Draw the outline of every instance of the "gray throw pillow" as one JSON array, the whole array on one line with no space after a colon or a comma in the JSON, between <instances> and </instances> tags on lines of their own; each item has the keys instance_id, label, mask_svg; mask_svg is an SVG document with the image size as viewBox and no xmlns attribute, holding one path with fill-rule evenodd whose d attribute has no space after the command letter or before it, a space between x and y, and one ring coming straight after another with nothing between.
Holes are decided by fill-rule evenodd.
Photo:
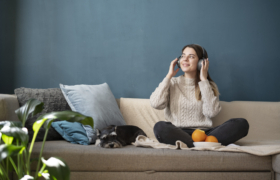
<instances>
[{"instance_id":1,"label":"gray throw pillow","mask_svg":"<svg viewBox=\"0 0 280 180\"><path fill-rule=\"evenodd\" d=\"M96 138L96 128L102 129L110 125L117 125L115 126L123 125L127 125L121 113L115 98L110 89L107 83L96 85L87 85L83 84L79 85L72 85L72 86L60 84L60 87L64 96L72 110L80 113L84 115L92 117L94 121L94 125L91 143L95 144ZM90 128L87 126L86 128L84 125L85 129Z\"/></svg>"},{"instance_id":2,"label":"gray throw pillow","mask_svg":"<svg viewBox=\"0 0 280 180\"><path fill-rule=\"evenodd\" d=\"M25 124L25 126L28 130L29 140L30 143L32 139L34 132L32 128L33 124L40 115L55 111L60 111L71 110L60 89L60 88L38 89L34 89L21 87L14 90L15 93L17 97L19 104L20 107L24 105L29 99L34 98L44 103L44 107L42 111L33 117L29 116ZM64 140L64 138L51 126L48 132L48 134L46 140ZM36 138L35 141L43 141L45 130L42 126L38 133Z\"/></svg>"}]
</instances>

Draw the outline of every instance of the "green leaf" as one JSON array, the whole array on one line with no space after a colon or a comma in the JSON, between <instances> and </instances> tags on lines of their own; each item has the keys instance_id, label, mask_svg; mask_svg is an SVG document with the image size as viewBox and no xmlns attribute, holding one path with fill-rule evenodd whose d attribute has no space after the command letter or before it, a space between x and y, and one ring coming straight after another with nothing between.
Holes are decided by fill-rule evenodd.
<instances>
[{"instance_id":1,"label":"green leaf","mask_svg":"<svg viewBox=\"0 0 280 180\"><path fill-rule=\"evenodd\" d=\"M25 147L23 146L18 146L10 145L2 144L4 145L0 145L0 162L4 159L8 157L10 157L14 155L16 155L22 151Z\"/></svg>"},{"instance_id":2,"label":"green leaf","mask_svg":"<svg viewBox=\"0 0 280 180\"><path fill-rule=\"evenodd\" d=\"M13 127L19 127L19 128L23 127L21 122L19 121L1 121L0 124L0 128L1 130L4 126Z\"/></svg>"},{"instance_id":3,"label":"green leaf","mask_svg":"<svg viewBox=\"0 0 280 180\"><path fill-rule=\"evenodd\" d=\"M54 120L65 120L71 122L79 122L85 125L90 125L93 129L94 125L94 122L92 117L86 116L82 114L77 112L71 111L67 111L51 112L40 116L40 117L36 118L38 119L36 120L47 119L45 123L44 124L44 128L46 129L50 128L51 124Z\"/></svg>"},{"instance_id":4,"label":"green leaf","mask_svg":"<svg viewBox=\"0 0 280 180\"><path fill-rule=\"evenodd\" d=\"M43 107L44 103L39 101L40 100L35 99L31 99L29 100L21 107L14 112L17 114L17 115L19 119L22 123L23 127L24 126L27 119L30 114L33 116L39 113L43 110Z\"/></svg>"},{"instance_id":5,"label":"green leaf","mask_svg":"<svg viewBox=\"0 0 280 180\"><path fill-rule=\"evenodd\" d=\"M33 177L29 175L26 175L19 180L34 180L34 177Z\"/></svg>"},{"instance_id":6,"label":"green leaf","mask_svg":"<svg viewBox=\"0 0 280 180\"><path fill-rule=\"evenodd\" d=\"M45 119L41 119L34 122L32 127L34 132L34 136L33 134L34 137L37 131L38 132L41 127L47 119L48 118L43 118Z\"/></svg>"},{"instance_id":7,"label":"green leaf","mask_svg":"<svg viewBox=\"0 0 280 180\"><path fill-rule=\"evenodd\" d=\"M60 158L54 157L52 157L47 160L46 160L43 158L41 158L42 162L46 165L45 169L48 170L49 175L49 179L65 180L69 180L70 178L70 170L67 164Z\"/></svg>"},{"instance_id":8,"label":"green leaf","mask_svg":"<svg viewBox=\"0 0 280 180\"><path fill-rule=\"evenodd\" d=\"M2 134L2 138L5 144L9 145L13 143L12 142L14 138L6 135L4 134Z\"/></svg>"},{"instance_id":9,"label":"green leaf","mask_svg":"<svg viewBox=\"0 0 280 180\"><path fill-rule=\"evenodd\" d=\"M56 178L50 177L50 174L48 173L42 173L41 176L42 176L47 180L58 180ZM38 175L38 177L39 177L39 176Z\"/></svg>"},{"instance_id":10,"label":"green leaf","mask_svg":"<svg viewBox=\"0 0 280 180\"><path fill-rule=\"evenodd\" d=\"M26 132L21 129L23 128L13 127L4 126L0 131L1 133L11 137L13 137L17 139L25 145L28 143L29 137L26 133Z\"/></svg>"},{"instance_id":11,"label":"green leaf","mask_svg":"<svg viewBox=\"0 0 280 180\"><path fill-rule=\"evenodd\" d=\"M47 119L46 118L44 119L38 120L34 122L32 128L34 132L33 137L31 143L29 147L29 151L28 162L30 161L30 156L32 152L33 146L35 142L36 137L39 131L39 130L44 123ZM43 142L44 144L44 141Z\"/></svg>"}]
</instances>

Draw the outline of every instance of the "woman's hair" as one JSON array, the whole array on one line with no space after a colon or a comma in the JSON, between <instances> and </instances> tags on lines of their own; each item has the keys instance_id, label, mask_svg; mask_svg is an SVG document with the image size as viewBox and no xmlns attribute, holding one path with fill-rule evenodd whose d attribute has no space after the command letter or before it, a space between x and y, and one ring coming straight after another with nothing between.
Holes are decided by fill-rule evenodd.
<instances>
[{"instance_id":1,"label":"woman's hair","mask_svg":"<svg viewBox=\"0 0 280 180\"><path fill-rule=\"evenodd\" d=\"M201 92L198 83L199 82L201 81L200 76L200 72L197 68L197 71L195 81L195 95L197 100L201 100ZM190 44L185 46L184 46L182 50L182 54L186 47L193 48L195 50L199 60L203 58L203 50L201 46L194 44ZM207 74L207 78L212 88L213 92L215 96L220 95L218 88L216 84L211 78L208 70ZM206 50L204 48L204 58L208 58L208 55Z\"/></svg>"}]
</instances>

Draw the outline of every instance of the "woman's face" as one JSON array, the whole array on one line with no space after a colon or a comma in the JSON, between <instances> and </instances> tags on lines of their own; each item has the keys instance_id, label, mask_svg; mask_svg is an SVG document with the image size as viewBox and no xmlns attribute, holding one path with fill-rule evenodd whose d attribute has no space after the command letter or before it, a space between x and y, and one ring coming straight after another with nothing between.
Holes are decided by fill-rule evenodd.
<instances>
[{"instance_id":1,"label":"woman's face","mask_svg":"<svg viewBox=\"0 0 280 180\"><path fill-rule=\"evenodd\" d=\"M192 48L188 47L186 48L185 48L182 54L182 57L180 61L180 66L182 71L185 72L192 72L197 70L197 66L198 60L199 60L195 50Z\"/></svg>"}]
</instances>

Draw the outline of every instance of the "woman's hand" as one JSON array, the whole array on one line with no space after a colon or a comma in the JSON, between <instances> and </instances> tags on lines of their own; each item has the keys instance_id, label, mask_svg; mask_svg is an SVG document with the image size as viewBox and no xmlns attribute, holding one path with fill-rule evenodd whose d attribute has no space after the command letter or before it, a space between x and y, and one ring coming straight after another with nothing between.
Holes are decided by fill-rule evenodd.
<instances>
[{"instance_id":1,"label":"woman's hand","mask_svg":"<svg viewBox=\"0 0 280 180\"><path fill-rule=\"evenodd\" d=\"M176 59L175 59L172 61L171 62L168 74L167 75L168 78L170 79L177 74L177 73L180 69L181 68L177 68L174 72L174 69L177 63L178 59L177 57Z\"/></svg>"},{"instance_id":2,"label":"woman's hand","mask_svg":"<svg viewBox=\"0 0 280 180\"><path fill-rule=\"evenodd\" d=\"M207 75L208 73L207 72L209 67L209 63L208 58L206 59L202 62L202 66L200 72L200 77L201 81L207 80Z\"/></svg>"}]
</instances>

